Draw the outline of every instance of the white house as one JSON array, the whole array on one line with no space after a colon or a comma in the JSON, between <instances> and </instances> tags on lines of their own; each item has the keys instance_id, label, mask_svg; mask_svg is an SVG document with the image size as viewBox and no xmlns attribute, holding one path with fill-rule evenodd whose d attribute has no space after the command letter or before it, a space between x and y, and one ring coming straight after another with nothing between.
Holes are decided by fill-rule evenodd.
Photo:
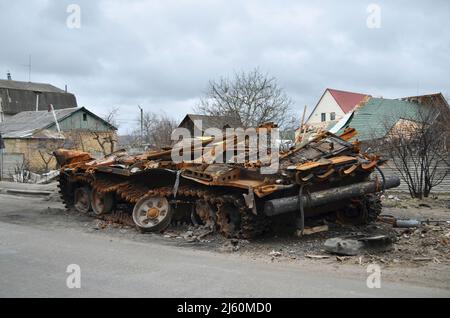
<instances>
[{"instance_id":1,"label":"white house","mask_svg":"<svg viewBox=\"0 0 450 318\"><path fill-rule=\"evenodd\" d=\"M360 103L367 100L371 97L370 95L343 91L327 88L308 118L306 124L311 127L319 128L323 128L332 122L336 122L343 118L346 114L350 112Z\"/></svg>"}]
</instances>

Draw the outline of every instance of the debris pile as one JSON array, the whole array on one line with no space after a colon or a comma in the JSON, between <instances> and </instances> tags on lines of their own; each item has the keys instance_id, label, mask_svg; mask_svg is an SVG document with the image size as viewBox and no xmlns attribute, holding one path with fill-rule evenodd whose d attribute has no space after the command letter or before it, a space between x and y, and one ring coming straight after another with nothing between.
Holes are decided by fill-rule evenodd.
<instances>
[{"instance_id":1,"label":"debris pile","mask_svg":"<svg viewBox=\"0 0 450 318\"><path fill-rule=\"evenodd\" d=\"M226 248L233 245L229 240L223 241L218 250L222 252L237 252L256 257L267 256L272 261L288 261L306 259L317 261L335 262L364 265L375 262L387 265L399 264L408 265L424 265L430 263L441 263L450 264L450 224L446 222L435 224L420 223L419 227L401 228L383 222L379 222L368 227L343 226L338 224L328 224L329 230L299 237L289 236L280 237L270 236L251 241L251 244L242 245L238 243L239 247ZM209 240L217 242L218 238L210 235Z\"/></svg>"},{"instance_id":2,"label":"debris pile","mask_svg":"<svg viewBox=\"0 0 450 318\"><path fill-rule=\"evenodd\" d=\"M233 238L229 239L217 234L211 226L182 224L173 226L162 234L163 238L182 245L186 243L203 248L213 249L223 253L237 253L254 257L265 257L274 262L308 259L314 261L336 262L351 264L365 265L375 262L386 265L424 265L432 263L450 264L450 221L423 221L399 219L388 216L382 216L378 222L369 226L347 226L329 222L325 225L307 224L306 229L323 229L300 237L292 235L285 235L274 233L251 241ZM99 221L94 224L95 230L103 230L111 226L118 227L117 223L105 221ZM399 227L395 224L410 224L412 227ZM387 218L391 223L386 222Z\"/></svg>"},{"instance_id":3,"label":"debris pile","mask_svg":"<svg viewBox=\"0 0 450 318\"><path fill-rule=\"evenodd\" d=\"M439 222L436 224L430 224L424 223L417 227L406 228L395 228L397 235L397 241L394 252L389 256L393 259L407 260L414 262L446 262L450 261L450 224L447 222Z\"/></svg>"},{"instance_id":4,"label":"debris pile","mask_svg":"<svg viewBox=\"0 0 450 318\"><path fill-rule=\"evenodd\" d=\"M25 183L44 184L49 183L56 179L59 175L59 171L57 170L53 170L46 173L39 174L37 173L32 172L28 170L22 170L12 175L12 180L15 182L21 183Z\"/></svg>"}]
</instances>

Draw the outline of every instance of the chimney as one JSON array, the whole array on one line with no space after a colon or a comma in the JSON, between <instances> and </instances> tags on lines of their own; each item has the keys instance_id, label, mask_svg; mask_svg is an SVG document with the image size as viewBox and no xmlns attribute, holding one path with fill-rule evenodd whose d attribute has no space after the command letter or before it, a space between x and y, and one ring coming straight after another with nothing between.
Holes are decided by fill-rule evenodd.
<instances>
[{"instance_id":1,"label":"chimney","mask_svg":"<svg viewBox=\"0 0 450 318\"><path fill-rule=\"evenodd\" d=\"M11 74L8 70L7 75L7 80L12 80Z\"/></svg>"},{"instance_id":2,"label":"chimney","mask_svg":"<svg viewBox=\"0 0 450 318\"><path fill-rule=\"evenodd\" d=\"M67 83L65 86L65 93L67 93Z\"/></svg>"}]
</instances>

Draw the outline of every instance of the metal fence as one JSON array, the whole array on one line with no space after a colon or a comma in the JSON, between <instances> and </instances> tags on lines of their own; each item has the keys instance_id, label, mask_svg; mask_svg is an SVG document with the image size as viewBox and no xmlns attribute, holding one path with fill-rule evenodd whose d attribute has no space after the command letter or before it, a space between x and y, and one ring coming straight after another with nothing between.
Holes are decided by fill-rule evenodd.
<instances>
[{"instance_id":1,"label":"metal fence","mask_svg":"<svg viewBox=\"0 0 450 318\"><path fill-rule=\"evenodd\" d=\"M450 194L450 174L449 172L439 185L433 188L431 192L433 194ZM388 161L382 168L383 172L386 177L392 176L396 176L400 177L400 174L392 161ZM402 180L401 185L397 188L393 189L394 191L403 192L409 192L408 188L407 183ZM438 173L444 173L450 169L448 166L442 165L437 168ZM410 163L411 167L414 163Z\"/></svg>"}]
</instances>

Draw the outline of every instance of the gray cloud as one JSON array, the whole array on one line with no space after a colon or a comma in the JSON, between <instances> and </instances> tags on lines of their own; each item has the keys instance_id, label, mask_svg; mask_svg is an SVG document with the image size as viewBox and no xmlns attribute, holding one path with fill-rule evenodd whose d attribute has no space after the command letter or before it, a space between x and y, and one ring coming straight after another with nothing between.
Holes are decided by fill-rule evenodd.
<instances>
[{"instance_id":1,"label":"gray cloud","mask_svg":"<svg viewBox=\"0 0 450 318\"><path fill-rule=\"evenodd\" d=\"M162 111L179 119L194 106L210 79L259 66L263 70L276 77L292 98L299 113L304 105L313 106L326 87L351 90L387 97L392 97L440 91L449 94L450 44L450 4L446 1L319 1L313 3L305 1L137 1L28 1L0 2L0 26L3 32L0 54L0 74L10 70L16 80L28 80L26 65L30 53L33 59L32 81L49 82L62 87L66 84L77 95L79 103L101 114L114 106L120 106L122 132L131 129L137 115L137 104L144 106L147 110ZM67 6L70 2L80 4L82 12L81 30L66 28ZM366 27L367 7L372 2L377 3L381 9L381 29L370 29Z\"/></svg>"}]
</instances>

